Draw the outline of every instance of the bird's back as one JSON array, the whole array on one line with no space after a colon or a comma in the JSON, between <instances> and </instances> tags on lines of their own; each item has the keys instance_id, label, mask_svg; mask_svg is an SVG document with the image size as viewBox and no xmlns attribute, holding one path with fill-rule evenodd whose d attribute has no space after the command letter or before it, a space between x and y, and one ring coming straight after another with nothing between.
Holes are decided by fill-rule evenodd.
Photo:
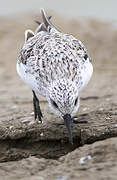
<instances>
[{"instance_id":1,"label":"bird's back","mask_svg":"<svg viewBox=\"0 0 117 180\"><path fill-rule=\"evenodd\" d=\"M82 88L85 84L85 79L92 75L89 72L91 67L88 66L92 63L90 63L90 59L84 46L82 43L71 35L61 33L52 26L50 25L44 31L44 28L35 34L26 41L19 54L18 59L18 70L20 75L32 89L36 85L40 92L41 91L40 86L42 89L46 89L50 83L59 79L69 79L77 84L79 89ZM83 79L85 75L87 77ZM33 83L35 85L30 85ZM31 82L30 80L31 77Z\"/></svg>"}]
</instances>

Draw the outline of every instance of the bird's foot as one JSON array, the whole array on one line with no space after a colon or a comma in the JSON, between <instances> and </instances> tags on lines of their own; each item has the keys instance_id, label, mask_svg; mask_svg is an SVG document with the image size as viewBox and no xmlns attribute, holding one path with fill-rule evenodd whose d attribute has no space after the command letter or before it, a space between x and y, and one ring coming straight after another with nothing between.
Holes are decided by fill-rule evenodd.
<instances>
[{"instance_id":1,"label":"bird's foot","mask_svg":"<svg viewBox=\"0 0 117 180\"><path fill-rule=\"evenodd\" d=\"M36 120L34 119L32 120L28 123L28 125L41 124L43 123L43 121L39 121L37 118Z\"/></svg>"},{"instance_id":2,"label":"bird's foot","mask_svg":"<svg viewBox=\"0 0 117 180\"><path fill-rule=\"evenodd\" d=\"M43 116L39 106L37 104L37 107L34 111L35 118L34 116L35 119L35 122L39 123L43 123L42 118Z\"/></svg>"}]
</instances>

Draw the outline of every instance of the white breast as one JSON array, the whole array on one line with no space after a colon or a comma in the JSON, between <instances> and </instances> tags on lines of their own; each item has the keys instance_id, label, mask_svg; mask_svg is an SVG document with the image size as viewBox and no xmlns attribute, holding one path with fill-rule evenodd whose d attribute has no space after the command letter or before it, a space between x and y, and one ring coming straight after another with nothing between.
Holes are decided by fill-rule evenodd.
<instances>
[{"instance_id":1,"label":"white breast","mask_svg":"<svg viewBox=\"0 0 117 180\"><path fill-rule=\"evenodd\" d=\"M31 89L40 94L44 96L46 95L46 91L42 84L40 83L42 82L37 81L34 75L35 74L33 74L26 72L26 66L24 64L20 63L17 62L17 67L16 68L18 73L21 78Z\"/></svg>"},{"instance_id":2,"label":"white breast","mask_svg":"<svg viewBox=\"0 0 117 180\"><path fill-rule=\"evenodd\" d=\"M84 65L84 67L81 72L82 81L82 85L80 86L79 91L83 90L86 86L91 78L93 71L93 67L91 63L92 62L86 61Z\"/></svg>"}]
</instances>

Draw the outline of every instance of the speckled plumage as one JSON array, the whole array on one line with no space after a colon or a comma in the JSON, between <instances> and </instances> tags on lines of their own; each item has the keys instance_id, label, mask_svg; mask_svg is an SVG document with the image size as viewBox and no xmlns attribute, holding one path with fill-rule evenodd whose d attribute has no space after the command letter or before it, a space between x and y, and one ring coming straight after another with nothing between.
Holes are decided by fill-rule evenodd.
<instances>
[{"instance_id":1,"label":"speckled plumage","mask_svg":"<svg viewBox=\"0 0 117 180\"><path fill-rule=\"evenodd\" d=\"M66 113L73 115L78 109L79 105L79 92L86 86L90 79L93 71L92 65L90 61L90 57L88 56L87 51L83 44L81 42L71 35L61 33L50 23L43 11L42 12L42 16L44 20L44 23L41 23L34 33L30 31L26 32L26 39L24 44L19 54L18 58L17 67L17 71L21 78L28 84L31 89L40 94L46 97L52 111L57 115L62 117ZM57 105L56 109L52 104L53 100ZM74 105L77 98L78 98L78 102Z\"/></svg>"},{"instance_id":2,"label":"speckled plumage","mask_svg":"<svg viewBox=\"0 0 117 180\"><path fill-rule=\"evenodd\" d=\"M83 84L82 70L84 70L89 62L90 58L87 54L87 52L83 44L78 40L71 35L61 33L52 28L49 32L43 32L43 31L36 34L26 42L21 50L19 55L18 57L18 61L19 65L21 63L25 66L26 70L25 70L28 75L28 73L34 75L37 80L42 82L44 87L47 88L49 83L50 83L55 80L65 78L70 78L72 82L73 81L76 81L78 88L82 88Z\"/></svg>"}]
</instances>

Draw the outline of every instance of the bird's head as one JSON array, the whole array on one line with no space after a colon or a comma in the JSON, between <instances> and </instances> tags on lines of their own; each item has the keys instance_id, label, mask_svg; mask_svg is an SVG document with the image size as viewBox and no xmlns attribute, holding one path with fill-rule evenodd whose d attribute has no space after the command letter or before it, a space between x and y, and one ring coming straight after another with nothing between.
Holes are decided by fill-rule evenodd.
<instances>
[{"instance_id":1,"label":"bird's head","mask_svg":"<svg viewBox=\"0 0 117 180\"><path fill-rule=\"evenodd\" d=\"M63 119L65 123L68 130L69 138L69 140L72 144L72 135L71 131L72 119L73 116L77 111L79 107L79 101L80 101L78 92L78 88L75 83L69 80L62 79L62 80L53 81L49 87L48 96L47 98L49 103L49 106L52 112Z\"/></svg>"}]
</instances>

